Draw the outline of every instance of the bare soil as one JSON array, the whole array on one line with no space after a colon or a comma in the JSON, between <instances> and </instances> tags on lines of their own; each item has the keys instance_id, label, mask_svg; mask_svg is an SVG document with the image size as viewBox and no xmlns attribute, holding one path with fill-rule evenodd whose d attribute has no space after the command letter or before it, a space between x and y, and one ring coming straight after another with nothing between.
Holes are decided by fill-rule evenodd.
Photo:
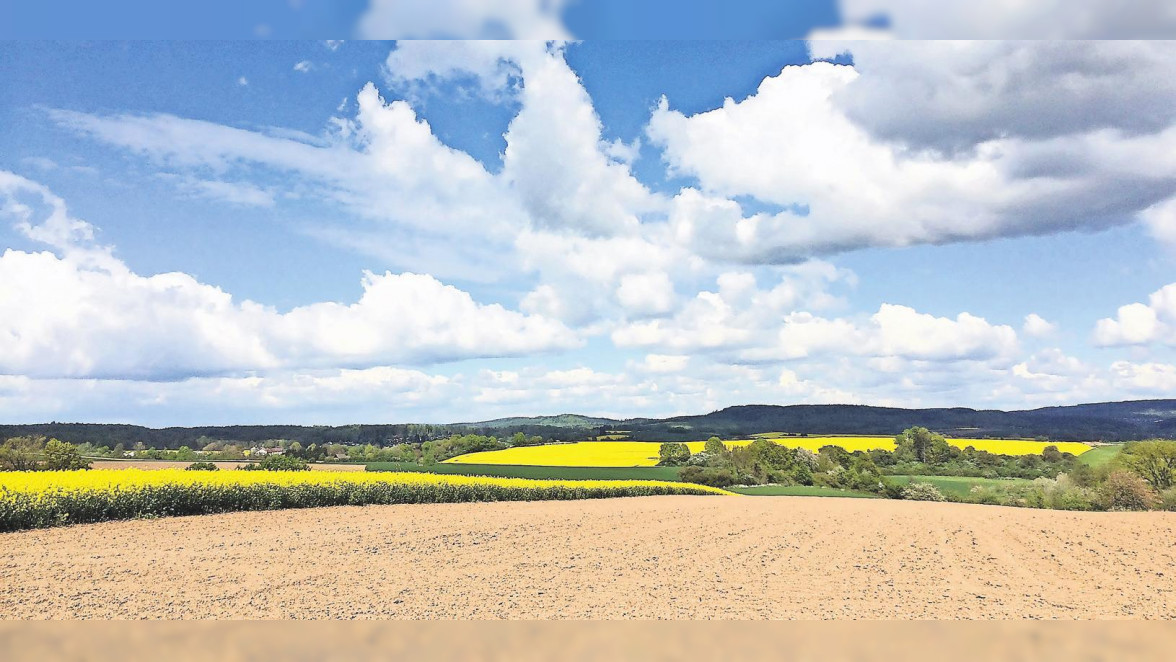
<instances>
[{"instance_id":1,"label":"bare soil","mask_svg":"<svg viewBox=\"0 0 1176 662\"><path fill-rule=\"evenodd\" d=\"M544 618L725 618L987 619L992 618L1175 618L1176 610L1176 513L1072 513L952 504L828 498L762 497L650 497L576 502L492 503L352 507L246 513L113 523L0 534L0 614L7 618Z\"/></svg>"}]
</instances>

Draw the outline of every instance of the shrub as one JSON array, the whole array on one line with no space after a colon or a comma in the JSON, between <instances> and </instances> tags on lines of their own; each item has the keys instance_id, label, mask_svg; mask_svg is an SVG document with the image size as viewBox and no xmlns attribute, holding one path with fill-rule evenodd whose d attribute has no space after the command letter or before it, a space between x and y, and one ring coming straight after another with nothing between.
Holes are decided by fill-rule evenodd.
<instances>
[{"instance_id":1,"label":"shrub","mask_svg":"<svg viewBox=\"0 0 1176 662\"><path fill-rule=\"evenodd\" d=\"M196 462L188 466L185 470L190 471L216 471L220 468L215 464L211 462L205 462Z\"/></svg>"},{"instance_id":2,"label":"shrub","mask_svg":"<svg viewBox=\"0 0 1176 662\"><path fill-rule=\"evenodd\" d=\"M991 505L1002 505L1001 495L995 490L979 484L972 486L966 499L967 502L971 503Z\"/></svg>"},{"instance_id":3,"label":"shrub","mask_svg":"<svg viewBox=\"0 0 1176 662\"><path fill-rule=\"evenodd\" d=\"M1099 494L1101 505L1108 510L1148 510L1156 505L1156 496L1146 481L1132 472L1122 470L1112 471L1100 488Z\"/></svg>"},{"instance_id":4,"label":"shrub","mask_svg":"<svg viewBox=\"0 0 1176 662\"><path fill-rule=\"evenodd\" d=\"M305 471L310 469L309 464L304 460L290 456L278 455L272 455L265 458L260 462L255 464L249 464L238 467L239 470L289 471Z\"/></svg>"},{"instance_id":5,"label":"shrub","mask_svg":"<svg viewBox=\"0 0 1176 662\"><path fill-rule=\"evenodd\" d=\"M694 466L686 466L679 473L680 480L684 482L706 485L714 487L727 487L739 482L735 472L730 469L720 468L706 468Z\"/></svg>"},{"instance_id":6,"label":"shrub","mask_svg":"<svg viewBox=\"0 0 1176 662\"><path fill-rule=\"evenodd\" d=\"M1058 475L1056 479L1039 479L1035 482L1042 485L1045 498L1045 507L1060 510L1070 510L1085 511L1094 509L1094 502L1086 490L1079 485L1065 473Z\"/></svg>"},{"instance_id":7,"label":"shrub","mask_svg":"<svg viewBox=\"0 0 1176 662\"><path fill-rule=\"evenodd\" d=\"M1161 495L1160 509L1167 511L1176 511L1176 487L1165 490Z\"/></svg>"},{"instance_id":8,"label":"shrub","mask_svg":"<svg viewBox=\"0 0 1176 662\"><path fill-rule=\"evenodd\" d=\"M919 482L912 482L903 489L901 493L903 499L919 501L931 501L940 502L945 501L943 494L933 485L929 483Z\"/></svg>"}]
</instances>

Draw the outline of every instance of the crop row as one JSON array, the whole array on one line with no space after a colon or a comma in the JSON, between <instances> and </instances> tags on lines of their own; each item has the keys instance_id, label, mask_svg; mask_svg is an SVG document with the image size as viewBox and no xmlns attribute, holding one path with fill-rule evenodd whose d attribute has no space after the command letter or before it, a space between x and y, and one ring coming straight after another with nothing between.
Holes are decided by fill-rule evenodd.
<instances>
[{"instance_id":1,"label":"crop row","mask_svg":"<svg viewBox=\"0 0 1176 662\"><path fill-rule=\"evenodd\" d=\"M698 485L652 481L538 481L517 479L396 473L260 472L189 472L181 471L98 470L69 472L13 472L0 475L0 531L7 531L123 519L326 506L494 501L562 500L674 494L712 494L724 492Z\"/></svg>"}]
</instances>

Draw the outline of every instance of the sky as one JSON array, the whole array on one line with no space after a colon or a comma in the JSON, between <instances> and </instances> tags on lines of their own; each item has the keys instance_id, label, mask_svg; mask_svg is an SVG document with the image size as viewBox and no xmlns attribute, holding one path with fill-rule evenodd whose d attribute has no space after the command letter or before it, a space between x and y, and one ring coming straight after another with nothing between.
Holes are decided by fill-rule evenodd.
<instances>
[{"instance_id":1,"label":"sky","mask_svg":"<svg viewBox=\"0 0 1176 662\"><path fill-rule=\"evenodd\" d=\"M908 407L1024 408L1095 401L1173 397L1176 383L1176 45L1143 41L588 41L0 41L0 402L0 422L86 421L170 425L257 423L449 422L569 412L620 417L702 413L734 404L855 403Z\"/></svg>"},{"instance_id":2,"label":"sky","mask_svg":"<svg viewBox=\"0 0 1176 662\"><path fill-rule=\"evenodd\" d=\"M1051 0L988 2L969 0L724 0L504 0L165 0L37 0L0 0L0 39L533 39L557 40L642 39L779 39L888 36L909 39L1168 39L1176 37L1176 14L1169 0Z\"/></svg>"}]
</instances>

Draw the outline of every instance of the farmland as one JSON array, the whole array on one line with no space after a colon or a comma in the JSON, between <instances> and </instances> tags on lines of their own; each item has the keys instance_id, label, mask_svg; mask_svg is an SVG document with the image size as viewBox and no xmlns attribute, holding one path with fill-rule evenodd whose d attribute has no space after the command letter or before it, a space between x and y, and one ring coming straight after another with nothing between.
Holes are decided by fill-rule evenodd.
<instances>
[{"instance_id":1,"label":"farmland","mask_svg":"<svg viewBox=\"0 0 1176 662\"><path fill-rule=\"evenodd\" d=\"M461 463L435 463L430 465L402 462L375 462L367 465L367 471L385 471L422 472L444 474L548 480L652 480L677 481L679 469L674 467L577 467L481 464Z\"/></svg>"},{"instance_id":2,"label":"farmland","mask_svg":"<svg viewBox=\"0 0 1176 662\"><path fill-rule=\"evenodd\" d=\"M652 467L658 463L659 444L655 442L597 441L517 447L502 450L471 453L453 458L446 462L460 464L544 466L571 467ZM1042 442L1019 440L947 439L949 444L961 449L971 446L977 450L1006 455L1039 455L1046 446L1055 445L1063 452L1080 455L1091 450L1091 445L1078 442ZM838 446L850 452L878 449L893 450L895 445L892 437L831 436L811 437L792 437L769 433L761 436L789 448L803 448L815 452L825 445ZM693 441L685 443L693 454L703 451L704 441ZM727 447L748 446L754 439L723 441Z\"/></svg>"},{"instance_id":3,"label":"farmland","mask_svg":"<svg viewBox=\"0 0 1176 662\"><path fill-rule=\"evenodd\" d=\"M658 481L536 480L417 473L217 471L151 470L107 470L0 473L0 531L133 518L324 506L439 502L577 499L666 494L726 494L722 490L696 485Z\"/></svg>"},{"instance_id":4,"label":"farmland","mask_svg":"<svg viewBox=\"0 0 1176 662\"><path fill-rule=\"evenodd\" d=\"M0 562L13 580L0 594L0 612L10 618L94 618L537 619L670 618L782 619L1169 618L1175 617L1176 517L1170 513L1079 513L874 499L658 497L565 502L411 504L227 513L190 518L126 521L0 534Z\"/></svg>"},{"instance_id":5,"label":"farmland","mask_svg":"<svg viewBox=\"0 0 1176 662\"><path fill-rule=\"evenodd\" d=\"M192 462L149 460L120 460L98 459L92 461L91 468L97 470L110 470L133 469L147 470L170 469L184 469ZM331 463L333 464L315 463L309 465L310 469L316 471L363 471L365 467L361 464ZM249 464L242 461L218 461L210 463L221 469L231 470Z\"/></svg>"}]
</instances>

